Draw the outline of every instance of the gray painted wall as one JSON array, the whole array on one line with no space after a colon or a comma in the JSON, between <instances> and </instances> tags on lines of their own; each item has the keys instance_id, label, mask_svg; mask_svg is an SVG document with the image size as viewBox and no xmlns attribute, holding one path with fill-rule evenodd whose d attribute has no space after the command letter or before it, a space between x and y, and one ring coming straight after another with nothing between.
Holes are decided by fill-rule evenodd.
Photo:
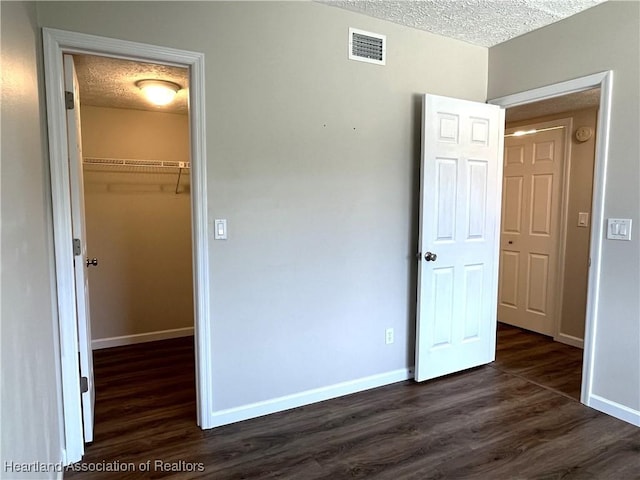
<instances>
[{"instance_id":1,"label":"gray painted wall","mask_svg":"<svg viewBox=\"0 0 640 480\"><path fill-rule=\"evenodd\" d=\"M638 187L640 178L640 103L639 99L640 73L640 3L610 1L585 11L568 19L489 49L489 79L488 98L494 98L606 70L614 70L613 96L609 158L605 190L605 218L631 218L634 224L633 239L629 242L605 240L603 246L601 291L598 300L598 314L599 322L596 333L595 367L593 390L595 394L635 410L640 410L640 234L636 225L640 226L640 191Z\"/></svg>"},{"instance_id":2,"label":"gray painted wall","mask_svg":"<svg viewBox=\"0 0 640 480\"><path fill-rule=\"evenodd\" d=\"M56 473L20 474L7 468L6 462L60 462L62 449L59 393L56 386L57 333L54 329L55 310L53 306L54 288L50 198L48 188L49 179L45 151L46 140L42 139L40 133L45 131L42 120L44 111L41 101L44 97L38 86L39 44L35 7L33 3L1 2L2 93L1 172L1 310L1 442L0 477L5 478L56 478Z\"/></svg>"},{"instance_id":3,"label":"gray painted wall","mask_svg":"<svg viewBox=\"0 0 640 480\"><path fill-rule=\"evenodd\" d=\"M148 3L42 2L38 7L40 25L204 52L206 61L207 148L211 218L228 218L229 240L212 242L211 261L213 329L212 333L214 402L217 411L412 366L414 351L415 260L420 129L419 94L428 92L484 102L486 97L487 49L402 27L313 2L158 2L150 11ZM347 39L350 26L388 35L388 61L385 67L347 60ZM384 345L386 327L395 328L395 344Z\"/></svg>"}]
</instances>

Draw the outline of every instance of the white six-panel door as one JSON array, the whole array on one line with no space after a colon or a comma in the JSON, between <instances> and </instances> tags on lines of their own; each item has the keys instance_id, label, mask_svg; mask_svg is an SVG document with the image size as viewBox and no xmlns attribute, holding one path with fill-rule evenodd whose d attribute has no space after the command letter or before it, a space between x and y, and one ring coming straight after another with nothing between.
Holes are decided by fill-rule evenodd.
<instances>
[{"instance_id":1,"label":"white six-panel door","mask_svg":"<svg viewBox=\"0 0 640 480\"><path fill-rule=\"evenodd\" d=\"M503 322L550 336L555 335L558 294L558 260L561 234L560 230L565 144L565 136L570 120L565 120L554 123L538 124L511 130L505 138L504 166L498 319ZM511 136L515 130L526 131L539 130L534 134ZM564 128L554 128L564 122Z\"/></svg>"},{"instance_id":2,"label":"white six-panel door","mask_svg":"<svg viewBox=\"0 0 640 480\"><path fill-rule=\"evenodd\" d=\"M504 112L497 106L426 94L423 101L423 139L422 158L416 349L416 381L422 381L491 362L495 356L497 283L498 269L501 159L504 128Z\"/></svg>"},{"instance_id":3,"label":"white six-panel door","mask_svg":"<svg viewBox=\"0 0 640 480\"><path fill-rule=\"evenodd\" d=\"M80 240L80 254L74 257L77 320L80 372L81 378L86 379L86 388L81 397L83 419L84 442L93 442L95 392L93 374L93 359L92 354L88 278L86 270L87 266L87 249L85 221L83 179L82 170L82 156L79 89L72 55L64 55L64 76L66 92L73 92L74 108L67 110L67 135L69 158L70 189L73 238Z\"/></svg>"}]
</instances>

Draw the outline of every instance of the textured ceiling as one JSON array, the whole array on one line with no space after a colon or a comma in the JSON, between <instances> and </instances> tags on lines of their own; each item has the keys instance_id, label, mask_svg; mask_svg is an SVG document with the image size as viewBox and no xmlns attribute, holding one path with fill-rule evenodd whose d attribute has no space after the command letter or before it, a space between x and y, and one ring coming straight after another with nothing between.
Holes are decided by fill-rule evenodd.
<instances>
[{"instance_id":1,"label":"textured ceiling","mask_svg":"<svg viewBox=\"0 0 640 480\"><path fill-rule=\"evenodd\" d=\"M601 3L606 0L402 0L398 1L382 0L315 0L321 3L354 11L374 17L485 47L490 47L563 19Z\"/></svg>"},{"instance_id":2,"label":"textured ceiling","mask_svg":"<svg viewBox=\"0 0 640 480\"><path fill-rule=\"evenodd\" d=\"M600 98L600 88L597 88L584 91L524 105L510 108L506 110L506 121L507 123L530 119L560 113L589 108L598 107Z\"/></svg>"},{"instance_id":3,"label":"textured ceiling","mask_svg":"<svg viewBox=\"0 0 640 480\"><path fill-rule=\"evenodd\" d=\"M73 55L80 88L80 100L82 105L86 105L117 108L124 108L182 114L186 114L188 110L188 70L184 68L130 61L106 57L87 55ZM155 106L149 103L142 94L139 88L135 86L135 82L144 79L154 79L169 80L183 87L178 92L174 101L166 106Z\"/></svg>"},{"instance_id":4,"label":"textured ceiling","mask_svg":"<svg viewBox=\"0 0 640 480\"><path fill-rule=\"evenodd\" d=\"M482 46L491 46L560 20L606 0L406 0L402 1L376 0L316 0L322 3L342 8ZM184 114L188 112L188 69L182 68L89 55L74 55L80 87L81 104L117 108L126 108ZM162 79L171 81L183 87L170 105L159 107L152 105L145 100L135 82L144 79ZM517 120L514 116L511 121Z\"/></svg>"}]
</instances>

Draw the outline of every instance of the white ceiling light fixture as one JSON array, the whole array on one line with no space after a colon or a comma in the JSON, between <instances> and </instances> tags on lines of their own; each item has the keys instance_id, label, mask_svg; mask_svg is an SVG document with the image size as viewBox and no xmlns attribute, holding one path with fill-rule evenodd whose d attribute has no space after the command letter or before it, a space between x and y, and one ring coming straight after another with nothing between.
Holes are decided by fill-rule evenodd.
<instances>
[{"instance_id":1,"label":"white ceiling light fixture","mask_svg":"<svg viewBox=\"0 0 640 480\"><path fill-rule=\"evenodd\" d=\"M141 80L136 82L135 84L143 93L150 102L158 106L163 106L171 103L174 99L178 91L181 90L181 86L173 82L162 80L155 80L150 79L146 80Z\"/></svg>"}]
</instances>

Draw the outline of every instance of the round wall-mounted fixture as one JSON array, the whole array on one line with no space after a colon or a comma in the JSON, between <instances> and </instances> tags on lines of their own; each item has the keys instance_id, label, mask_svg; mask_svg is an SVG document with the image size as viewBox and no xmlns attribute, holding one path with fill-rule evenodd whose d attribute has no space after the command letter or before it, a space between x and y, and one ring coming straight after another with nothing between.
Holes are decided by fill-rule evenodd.
<instances>
[{"instance_id":1,"label":"round wall-mounted fixture","mask_svg":"<svg viewBox=\"0 0 640 480\"><path fill-rule=\"evenodd\" d=\"M575 137L577 141L581 142L585 142L591 138L593 134L593 130L589 127L585 126L582 126L577 129L575 133Z\"/></svg>"},{"instance_id":2,"label":"round wall-mounted fixture","mask_svg":"<svg viewBox=\"0 0 640 480\"><path fill-rule=\"evenodd\" d=\"M143 93L151 103L160 106L166 105L172 102L178 92L181 88L181 86L173 82L162 80L145 79L147 80L138 80L135 84Z\"/></svg>"}]
</instances>

